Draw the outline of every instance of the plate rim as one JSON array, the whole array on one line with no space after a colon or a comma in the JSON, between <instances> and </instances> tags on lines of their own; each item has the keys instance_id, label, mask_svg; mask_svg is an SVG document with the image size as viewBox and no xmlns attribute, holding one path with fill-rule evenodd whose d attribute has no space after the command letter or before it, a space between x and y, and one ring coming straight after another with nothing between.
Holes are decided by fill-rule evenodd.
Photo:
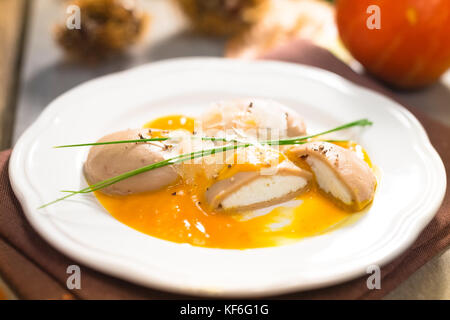
<instances>
[{"instance_id":1,"label":"plate rim","mask_svg":"<svg viewBox=\"0 0 450 320\"><path fill-rule=\"evenodd\" d=\"M361 91L363 95L372 94L392 101L392 106L400 112L413 124L422 148L427 150L431 159L436 166L435 170L445 174L440 176L441 192L436 194L433 205L426 214L423 214L417 223L409 228L409 237L403 237L402 245L398 246L377 262L381 266L392 260L413 244L422 231L434 217L444 199L446 188L446 177L444 164L432 145L424 128L411 112L392 99L375 91L354 83L330 71L306 65L277 61L248 61L220 58L192 57L188 58L177 58L153 62L126 70L110 74L84 82L67 91L53 100L27 130L21 135L14 148L9 162L9 174L12 187L15 194L21 204L27 219L33 227L51 246L55 247L66 255L88 266L100 271L138 284L168 291L186 294L206 296L235 297L248 297L263 296L307 290L331 285L344 282L362 275L362 271L354 272L349 272L333 279L329 279L307 286L303 286L298 284L281 288L263 288L259 290L241 290L216 293L189 287L182 287L162 282L155 278L147 277L147 281L142 282L138 276L126 275L118 270L113 270L90 260L85 253L74 252L74 246L81 246L74 241L71 245L58 241L59 236L52 235L46 231L48 227L41 224L31 212L37 209L31 208L25 196L25 192L34 192L25 186L21 185L19 173L21 160L25 159L24 150L30 136L39 129L39 124L58 110L58 102L79 89L107 79L134 72L140 69L173 64L201 63L206 60L210 63L216 63L259 64L278 68L294 67L298 69L308 70L320 77L326 76L353 90Z\"/></svg>"}]
</instances>

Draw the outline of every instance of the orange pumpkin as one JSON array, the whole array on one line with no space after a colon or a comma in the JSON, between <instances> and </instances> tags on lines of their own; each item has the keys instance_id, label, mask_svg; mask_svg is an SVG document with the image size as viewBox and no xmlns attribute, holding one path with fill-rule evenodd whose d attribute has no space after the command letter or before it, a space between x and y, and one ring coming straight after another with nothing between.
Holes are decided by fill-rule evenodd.
<instances>
[{"instance_id":1,"label":"orange pumpkin","mask_svg":"<svg viewBox=\"0 0 450 320\"><path fill-rule=\"evenodd\" d=\"M450 66L450 0L337 0L337 24L342 41L351 53L369 72L392 86L402 88L417 88L430 84L439 78ZM380 29L369 28L366 22L374 22L376 11L368 10L371 5L379 6L380 20Z\"/></svg>"}]
</instances>

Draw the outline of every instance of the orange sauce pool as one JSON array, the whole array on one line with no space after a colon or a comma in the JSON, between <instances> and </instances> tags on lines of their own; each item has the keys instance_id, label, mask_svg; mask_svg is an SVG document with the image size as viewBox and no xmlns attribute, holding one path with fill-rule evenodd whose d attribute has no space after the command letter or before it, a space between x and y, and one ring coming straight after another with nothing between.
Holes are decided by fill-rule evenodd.
<instances>
[{"instance_id":1,"label":"orange sauce pool","mask_svg":"<svg viewBox=\"0 0 450 320\"><path fill-rule=\"evenodd\" d=\"M186 243L196 246L229 249L243 249L267 247L288 244L303 238L320 234L360 217L361 213L352 213L340 208L320 192L314 184L309 190L295 199L299 202L294 207L280 206L267 213L258 215L254 212L244 214L240 213L231 214L206 212L202 199L187 186L180 183L155 192L149 192L125 196L110 196L97 191L95 195L99 201L112 216L128 226L151 236L178 243ZM177 115L155 119L144 126L164 130L184 129L192 131L194 126L194 120L186 117ZM341 146L349 148L356 152L371 165L370 160L364 150L358 145L352 142L338 142Z\"/></svg>"},{"instance_id":2,"label":"orange sauce pool","mask_svg":"<svg viewBox=\"0 0 450 320\"><path fill-rule=\"evenodd\" d=\"M147 123L142 127L146 128L150 128L164 130L172 130L183 129L188 131L193 132L195 128L195 119L182 115L172 115L170 116L166 116L155 119Z\"/></svg>"}]
</instances>

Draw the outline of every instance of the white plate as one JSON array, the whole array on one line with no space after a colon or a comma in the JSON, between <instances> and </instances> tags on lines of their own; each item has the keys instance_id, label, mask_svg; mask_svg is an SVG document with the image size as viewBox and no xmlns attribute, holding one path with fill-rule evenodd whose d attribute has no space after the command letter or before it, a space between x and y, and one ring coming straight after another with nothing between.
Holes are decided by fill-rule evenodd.
<instances>
[{"instance_id":1,"label":"white plate","mask_svg":"<svg viewBox=\"0 0 450 320\"><path fill-rule=\"evenodd\" d=\"M353 84L334 74L315 68L278 62L254 62L207 58L194 58L158 62L90 81L64 94L51 103L37 120L22 136L15 147L10 162L10 176L13 188L31 224L48 242L75 260L109 274L147 286L195 295L234 296L261 296L315 288L337 283L365 274L367 267L373 264L383 265L407 249L433 217L442 202L446 186L445 170L441 160L431 145L422 126L409 112L388 98ZM85 185L81 167L89 148L51 149L55 145L93 141L107 133L122 129L139 127L155 116L177 113L195 114L211 102L232 97L258 97L275 99L299 111L306 119L310 132L316 132L361 118L369 118L375 125L355 136L356 140L366 147L373 161L382 171L373 207L357 223L320 236L308 238L291 245L270 248L243 250L226 250L202 248L160 240L138 232L117 221L102 208L92 195L75 197L42 210L36 208L60 196L60 189L76 189Z\"/></svg>"}]
</instances>

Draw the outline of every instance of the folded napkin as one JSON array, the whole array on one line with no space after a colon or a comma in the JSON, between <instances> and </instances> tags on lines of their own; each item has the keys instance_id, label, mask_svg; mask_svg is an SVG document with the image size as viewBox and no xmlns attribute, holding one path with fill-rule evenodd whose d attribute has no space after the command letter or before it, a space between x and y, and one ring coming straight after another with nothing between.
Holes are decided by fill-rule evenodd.
<instances>
[{"instance_id":1,"label":"folded napkin","mask_svg":"<svg viewBox=\"0 0 450 320\"><path fill-rule=\"evenodd\" d=\"M11 189L8 177L8 162L10 151L2 151L0 155L0 276L15 292L19 298L32 299L166 299L193 298L141 287L103 274L82 265L65 256L46 243L33 229L25 218L20 206ZM326 288L274 297L272 298L299 299L377 299L383 297L430 259L450 244L450 197L448 189L444 202L436 216L410 248L381 270L381 290L369 290L366 285L367 276L342 284ZM385 89L369 78L357 74L327 51L304 41L299 41L277 50L264 58L281 60L310 65L329 70L363 86L371 88L395 99L392 93ZM448 141L450 134L450 128L435 121L423 114L407 107L420 121L427 131L432 143L439 153L447 169L447 180L450 170L450 145ZM68 290L66 284L67 276L66 268L74 263L81 266L81 289Z\"/></svg>"}]
</instances>

